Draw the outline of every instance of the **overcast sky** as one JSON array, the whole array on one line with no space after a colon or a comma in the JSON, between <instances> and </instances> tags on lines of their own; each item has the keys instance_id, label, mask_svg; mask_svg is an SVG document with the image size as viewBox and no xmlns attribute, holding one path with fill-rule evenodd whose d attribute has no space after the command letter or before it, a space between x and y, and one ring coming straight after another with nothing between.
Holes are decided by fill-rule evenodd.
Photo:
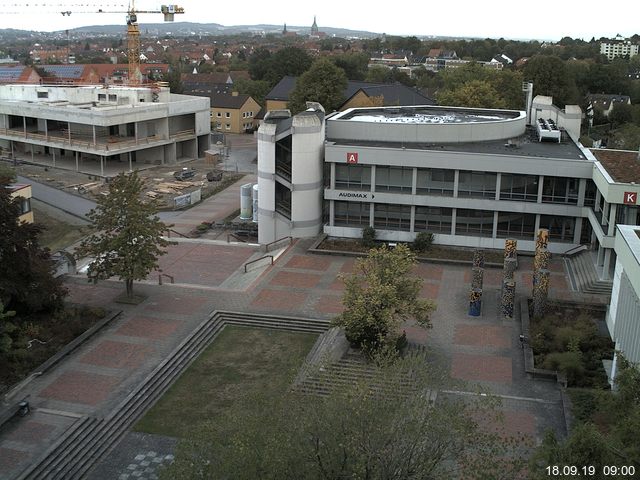
<instances>
[{"instance_id":1,"label":"overcast sky","mask_svg":"<svg viewBox=\"0 0 640 480\"><path fill-rule=\"evenodd\" d=\"M281 24L310 26L315 14L321 31L323 27L337 27L399 35L431 35L558 40L564 36L588 40L592 37L612 37L619 33L626 37L640 32L640 25L637 20L640 9L637 0L623 0L616 2L614 10L609 10L602 1L588 0L541 1L501 0L406 1L402 2L343 0L322 0L315 2L280 0L270 2L263 0L220 1L208 0L174 0L185 9L185 14L175 18L184 21L228 25ZM104 10L127 10L127 0L107 0L103 2L92 0L1 0L5 11L20 13L0 15L0 28L13 28L52 31L83 26L125 23L125 14L89 14L73 13L69 18L56 13L64 9L74 12ZM135 4L137 9L158 9L162 2L139 0ZM139 24L161 22L161 15L139 15Z\"/></svg>"}]
</instances>

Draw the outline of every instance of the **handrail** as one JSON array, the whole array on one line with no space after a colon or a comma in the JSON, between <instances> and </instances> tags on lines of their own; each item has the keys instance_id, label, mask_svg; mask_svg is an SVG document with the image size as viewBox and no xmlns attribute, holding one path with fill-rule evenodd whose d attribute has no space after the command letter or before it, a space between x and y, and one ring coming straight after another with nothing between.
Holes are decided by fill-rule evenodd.
<instances>
[{"instance_id":1,"label":"handrail","mask_svg":"<svg viewBox=\"0 0 640 480\"><path fill-rule=\"evenodd\" d=\"M265 250L265 252L268 252L270 246L275 244L283 240L289 239L289 244L290 246L293 241L293 237L291 236L286 236L268 243L264 246Z\"/></svg>"},{"instance_id":2,"label":"handrail","mask_svg":"<svg viewBox=\"0 0 640 480\"><path fill-rule=\"evenodd\" d=\"M565 258L571 256L576 253L582 250L588 250L589 248L587 244L581 244L566 251L562 253L562 257Z\"/></svg>"},{"instance_id":3,"label":"handrail","mask_svg":"<svg viewBox=\"0 0 640 480\"><path fill-rule=\"evenodd\" d=\"M171 238L171 232L172 232L184 238L191 238L173 229L168 228L165 230L168 234L168 238Z\"/></svg>"},{"instance_id":4,"label":"handrail","mask_svg":"<svg viewBox=\"0 0 640 480\"><path fill-rule=\"evenodd\" d=\"M164 273L160 273L158 279L159 285L163 285L163 281L162 280L163 276L168 278L169 279L171 284L174 284L174 277L168 274Z\"/></svg>"},{"instance_id":5,"label":"handrail","mask_svg":"<svg viewBox=\"0 0 640 480\"><path fill-rule=\"evenodd\" d=\"M270 258L271 260L271 265L275 264L274 263L274 256L272 255L266 255L251 261L244 264L244 273L247 273L247 266L256 262L262 260L266 258Z\"/></svg>"},{"instance_id":6,"label":"handrail","mask_svg":"<svg viewBox=\"0 0 640 480\"><path fill-rule=\"evenodd\" d=\"M239 237L233 233L228 233L227 236L227 243L230 243L230 237L232 237L241 242L246 243L246 240L243 239Z\"/></svg>"}]
</instances>

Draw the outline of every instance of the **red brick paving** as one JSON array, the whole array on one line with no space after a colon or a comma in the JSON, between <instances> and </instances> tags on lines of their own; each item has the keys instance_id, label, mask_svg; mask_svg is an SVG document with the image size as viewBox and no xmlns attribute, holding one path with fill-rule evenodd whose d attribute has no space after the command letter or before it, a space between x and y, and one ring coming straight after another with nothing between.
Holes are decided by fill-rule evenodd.
<instances>
[{"instance_id":1,"label":"red brick paving","mask_svg":"<svg viewBox=\"0 0 640 480\"><path fill-rule=\"evenodd\" d=\"M496 269L485 269L483 279L483 286L501 286L503 278L503 274L502 270ZM470 286L472 278L472 272L470 268L464 272L464 282Z\"/></svg>"},{"instance_id":2,"label":"red brick paving","mask_svg":"<svg viewBox=\"0 0 640 480\"><path fill-rule=\"evenodd\" d=\"M406 335L409 342L420 344L426 344L428 337L428 330L424 328L417 326L406 326L402 328Z\"/></svg>"},{"instance_id":3,"label":"red brick paving","mask_svg":"<svg viewBox=\"0 0 640 480\"><path fill-rule=\"evenodd\" d=\"M355 266L356 259L351 258L353 259L348 259L344 261L343 265L341 267L340 272L345 273L353 273Z\"/></svg>"},{"instance_id":4,"label":"red brick paving","mask_svg":"<svg viewBox=\"0 0 640 480\"><path fill-rule=\"evenodd\" d=\"M11 470L23 461L25 460L25 456L30 456L30 454L25 452L3 447L0 447L0 472L6 472Z\"/></svg>"},{"instance_id":5,"label":"red brick paving","mask_svg":"<svg viewBox=\"0 0 640 480\"><path fill-rule=\"evenodd\" d=\"M536 419L534 414L524 411L500 410L490 412L487 414L477 413L472 416L477 422L481 429L487 432L496 433L505 438L511 437L516 438L524 436L533 441L536 435Z\"/></svg>"},{"instance_id":6,"label":"red brick paving","mask_svg":"<svg viewBox=\"0 0 640 480\"><path fill-rule=\"evenodd\" d=\"M512 361L510 357L486 355L474 355L459 353L454 353L451 369L451 373L452 377L469 381L487 381L510 384L512 381Z\"/></svg>"},{"instance_id":7,"label":"red brick paving","mask_svg":"<svg viewBox=\"0 0 640 480\"><path fill-rule=\"evenodd\" d=\"M294 255L287 263L285 266L287 268L308 269L309 270L326 271L331 264L331 260L326 258L297 255Z\"/></svg>"},{"instance_id":8,"label":"red brick paving","mask_svg":"<svg viewBox=\"0 0 640 480\"><path fill-rule=\"evenodd\" d=\"M268 282L272 285L285 286L299 288L315 288L317 285L323 276L317 274L293 272L284 271L280 271Z\"/></svg>"},{"instance_id":9,"label":"red brick paving","mask_svg":"<svg viewBox=\"0 0 640 480\"><path fill-rule=\"evenodd\" d=\"M15 441L25 443L38 443L43 439L49 437L54 432L55 428L54 426L30 420L21 424L20 428L16 429L4 438L10 441Z\"/></svg>"},{"instance_id":10,"label":"red brick paving","mask_svg":"<svg viewBox=\"0 0 640 480\"><path fill-rule=\"evenodd\" d=\"M344 291L345 287L344 281L341 278L337 277L334 280L328 287L329 290L337 291L341 292Z\"/></svg>"},{"instance_id":11,"label":"red brick paving","mask_svg":"<svg viewBox=\"0 0 640 480\"><path fill-rule=\"evenodd\" d=\"M285 290L278 290L265 288L257 295L251 303L252 306L274 310L291 310L298 309L303 305L307 298L307 293L293 292Z\"/></svg>"},{"instance_id":12,"label":"red brick paving","mask_svg":"<svg viewBox=\"0 0 640 480\"><path fill-rule=\"evenodd\" d=\"M75 371L70 371L64 373L38 394L39 396L67 402L84 404L94 406L104 400L111 394L114 387L120 383L121 379L113 376Z\"/></svg>"},{"instance_id":13,"label":"red brick paving","mask_svg":"<svg viewBox=\"0 0 640 480\"><path fill-rule=\"evenodd\" d=\"M333 314L337 314L341 313L344 309L342 302L342 296L336 295L327 295L319 298L319 299L315 307L316 310L322 313Z\"/></svg>"},{"instance_id":14,"label":"red brick paving","mask_svg":"<svg viewBox=\"0 0 640 480\"><path fill-rule=\"evenodd\" d=\"M454 344L501 348L511 348L511 328L502 326L474 325L456 325L454 339Z\"/></svg>"},{"instance_id":15,"label":"red brick paving","mask_svg":"<svg viewBox=\"0 0 640 480\"><path fill-rule=\"evenodd\" d=\"M170 335L180 326L182 322L174 320L168 320L150 317L137 316L129 319L116 331L116 334L127 336L139 337L155 339L161 339Z\"/></svg>"},{"instance_id":16,"label":"red brick paving","mask_svg":"<svg viewBox=\"0 0 640 480\"><path fill-rule=\"evenodd\" d=\"M134 368L138 366L143 362L146 355L150 353L152 349L146 346L128 343L105 340L99 344L90 352L81 358L79 362L100 366L112 368Z\"/></svg>"},{"instance_id":17,"label":"red brick paving","mask_svg":"<svg viewBox=\"0 0 640 480\"><path fill-rule=\"evenodd\" d=\"M167 313L174 314L192 314L198 312L204 304L208 302L208 299L204 297L168 293L162 296L157 296L152 299L148 300L144 309L146 311Z\"/></svg>"},{"instance_id":18,"label":"red brick paving","mask_svg":"<svg viewBox=\"0 0 640 480\"><path fill-rule=\"evenodd\" d=\"M424 283L420 293L420 297L430 299L437 299L439 292L439 284L428 283Z\"/></svg>"},{"instance_id":19,"label":"red brick paving","mask_svg":"<svg viewBox=\"0 0 640 480\"><path fill-rule=\"evenodd\" d=\"M441 280L443 272L443 267L439 265L436 265L424 263L418 263L414 269L414 273L424 279Z\"/></svg>"}]
</instances>

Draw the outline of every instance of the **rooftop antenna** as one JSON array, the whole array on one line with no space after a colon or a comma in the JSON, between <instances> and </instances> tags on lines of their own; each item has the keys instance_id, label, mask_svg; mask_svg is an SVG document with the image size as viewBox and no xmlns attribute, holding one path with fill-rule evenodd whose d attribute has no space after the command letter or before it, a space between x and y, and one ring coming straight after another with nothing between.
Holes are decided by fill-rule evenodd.
<instances>
[{"instance_id":1,"label":"rooftop antenna","mask_svg":"<svg viewBox=\"0 0 640 480\"><path fill-rule=\"evenodd\" d=\"M525 94L526 121L527 125L531 125L531 121L532 113L531 115L533 96L533 83L529 81L522 82L522 90Z\"/></svg>"}]
</instances>

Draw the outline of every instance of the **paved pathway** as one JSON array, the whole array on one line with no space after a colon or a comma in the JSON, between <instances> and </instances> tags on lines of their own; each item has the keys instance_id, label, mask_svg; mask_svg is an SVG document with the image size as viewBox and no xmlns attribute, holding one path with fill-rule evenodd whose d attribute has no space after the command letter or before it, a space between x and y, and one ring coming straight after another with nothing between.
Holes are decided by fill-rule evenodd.
<instances>
[{"instance_id":1,"label":"paved pathway","mask_svg":"<svg viewBox=\"0 0 640 480\"><path fill-rule=\"evenodd\" d=\"M306 254L311 240L295 242L252 282L229 282L231 278L243 277L242 266L247 259L260 253L247 246L233 246L210 243L184 242L172 247L169 254L161 260L162 268L180 281L181 285L155 285L150 282L138 284L134 288L148 298L138 306L115 305L113 300L124 290L121 282L107 281L92 285L80 276L67 279L71 301L122 309L122 316L49 372L28 384L18 396L29 394L35 412L25 419L15 419L0 431L0 479L11 479L24 468L81 415L106 416L144 378L213 310L226 310L329 318L341 311L342 283L338 277L353 270L354 260L346 257ZM525 378L521 348L518 341L519 325L501 319L497 312L500 270L487 270L482 317L476 318L467 316L470 267L421 264L415 270L425 281L422 296L436 299L438 307L433 316L434 329L425 331L410 324L404 325L410 341L427 345L439 357L454 379L478 384L501 396L508 430L527 435L538 443L547 427L564 431L559 391L554 383L534 382ZM99 466L95 478L131 478L172 453L173 444L160 439L141 439L131 432L122 445ZM561 296L568 290L561 268L554 259L552 282L554 292ZM526 258L517 274L518 292L527 294ZM474 387L452 385L450 395L463 396Z\"/></svg>"}]
</instances>

